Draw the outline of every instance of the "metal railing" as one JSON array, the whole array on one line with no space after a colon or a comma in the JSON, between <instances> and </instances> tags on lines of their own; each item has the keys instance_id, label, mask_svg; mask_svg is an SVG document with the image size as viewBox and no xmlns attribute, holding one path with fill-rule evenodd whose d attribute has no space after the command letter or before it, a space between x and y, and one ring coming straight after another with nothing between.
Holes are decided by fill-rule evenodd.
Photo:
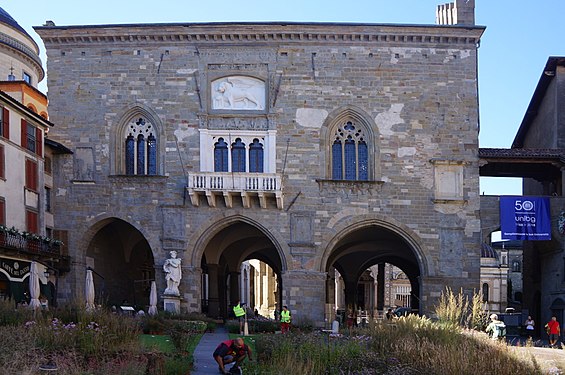
<instances>
[{"instance_id":1,"label":"metal railing","mask_svg":"<svg viewBox=\"0 0 565 375\"><path fill-rule=\"evenodd\" d=\"M61 244L52 242L47 242L41 239L32 239L24 237L21 233L0 232L0 248L12 249L37 254L54 255L61 256Z\"/></svg>"}]
</instances>

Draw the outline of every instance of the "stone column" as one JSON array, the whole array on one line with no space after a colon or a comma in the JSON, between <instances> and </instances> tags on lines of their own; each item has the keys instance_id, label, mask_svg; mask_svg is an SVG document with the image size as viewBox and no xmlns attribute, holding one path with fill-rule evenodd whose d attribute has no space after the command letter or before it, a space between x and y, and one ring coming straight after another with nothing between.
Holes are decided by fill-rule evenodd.
<instances>
[{"instance_id":1,"label":"stone column","mask_svg":"<svg viewBox=\"0 0 565 375\"><path fill-rule=\"evenodd\" d=\"M184 267L183 265L182 270L183 276L181 280L181 296L184 298L182 303L188 312L201 312L203 295L202 294L202 268L190 266Z\"/></svg>"},{"instance_id":2,"label":"stone column","mask_svg":"<svg viewBox=\"0 0 565 375\"><path fill-rule=\"evenodd\" d=\"M208 311L208 315L215 318L220 316L219 292L219 288L218 264L208 264L208 273L209 287Z\"/></svg>"},{"instance_id":3,"label":"stone column","mask_svg":"<svg viewBox=\"0 0 565 375\"><path fill-rule=\"evenodd\" d=\"M248 304L250 302L245 300L245 296L240 296L240 290L239 286L240 272L231 272L229 273L230 277L230 304L233 305L239 300Z\"/></svg>"},{"instance_id":4,"label":"stone column","mask_svg":"<svg viewBox=\"0 0 565 375\"><path fill-rule=\"evenodd\" d=\"M318 327L324 327L325 288L327 273L323 272L301 270L299 271L288 271L281 274L283 295L282 300L282 304L288 306L293 316L293 321L298 323L303 319L311 320Z\"/></svg>"},{"instance_id":5,"label":"stone column","mask_svg":"<svg viewBox=\"0 0 565 375\"><path fill-rule=\"evenodd\" d=\"M377 302L376 307L378 311L383 311L384 309L385 291L385 263L379 263L378 265L377 282Z\"/></svg>"}]
</instances>

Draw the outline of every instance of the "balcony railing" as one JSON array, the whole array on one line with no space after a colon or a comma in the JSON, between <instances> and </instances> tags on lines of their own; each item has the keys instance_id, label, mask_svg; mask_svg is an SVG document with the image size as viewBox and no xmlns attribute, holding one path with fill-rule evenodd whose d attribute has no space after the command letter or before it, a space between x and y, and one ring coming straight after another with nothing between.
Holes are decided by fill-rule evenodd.
<instances>
[{"instance_id":1,"label":"balcony railing","mask_svg":"<svg viewBox=\"0 0 565 375\"><path fill-rule=\"evenodd\" d=\"M216 207L216 196L223 196L227 208L233 207L233 197L241 197L243 206L247 208L251 208L251 198L258 197L261 207L266 209L268 198L273 197L276 202L277 208L282 209L282 180L281 175L269 173L240 173L218 172L197 172L189 175L187 188L193 205L199 206L200 196L202 195L206 196L209 206Z\"/></svg>"},{"instance_id":2,"label":"balcony railing","mask_svg":"<svg viewBox=\"0 0 565 375\"><path fill-rule=\"evenodd\" d=\"M10 249L14 250L27 252L32 254L36 254L50 256L61 256L61 244L52 242L46 242L40 239L35 239L25 238L21 233L0 232L0 248Z\"/></svg>"}]
</instances>

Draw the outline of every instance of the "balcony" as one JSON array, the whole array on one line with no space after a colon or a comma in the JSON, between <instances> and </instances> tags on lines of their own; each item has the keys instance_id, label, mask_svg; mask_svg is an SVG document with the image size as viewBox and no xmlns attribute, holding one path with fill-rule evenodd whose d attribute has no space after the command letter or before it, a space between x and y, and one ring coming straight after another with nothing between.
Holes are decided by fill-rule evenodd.
<instances>
[{"instance_id":1,"label":"balcony","mask_svg":"<svg viewBox=\"0 0 565 375\"><path fill-rule=\"evenodd\" d=\"M258 199L260 208L268 208L268 200L274 200L277 208L283 209L282 179L280 174L268 173L197 172L189 174L187 191L194 206L199 206L200 202L200 196L205 196L210 207L216 207L217 197L222 197L227 208L234 208L234 199L241 199L243 208L251 208L253 199Z\"/></svg>"},{"instance_id":2,"label":"balcony","mask_svg":"<svg viewBox=\"0 0 565 375\"><path fill-rule=\"evenodd\" d=\"M49 243L39 239L27 239L20 233L0 232L0 248L7 250L13 250L19 252L24 252L33 255L41 255L49 257L61 257L61 243L49 242Z\"/></svg>"}]
</instances>

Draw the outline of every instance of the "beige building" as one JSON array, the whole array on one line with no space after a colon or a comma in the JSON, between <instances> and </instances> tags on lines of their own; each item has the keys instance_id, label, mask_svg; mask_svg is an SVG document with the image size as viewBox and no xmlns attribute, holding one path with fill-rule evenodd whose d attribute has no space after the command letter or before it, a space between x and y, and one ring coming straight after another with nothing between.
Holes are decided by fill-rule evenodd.
<instances>
[{"instance_id":1,"label":"beige building","mask_svg":"<svg viewBox=\"0 0 565 375\"><path fill-rule=\"evenodd\" d=\"M49 154L65 149L57 142L45 142L46 135L53 124L47 120L47 97L37 90L37 84L45 77L39 56L38 46L7 12L0 8L0 296L11 297L16 303L26 299L25 293L29 290L27 281L32 260L39 262L42 293L53 302L55 301L54 275L59 273L61 265L61 243L54 239L54 221L50 199L53 186Z\"/></svg>"}]
</instances>

